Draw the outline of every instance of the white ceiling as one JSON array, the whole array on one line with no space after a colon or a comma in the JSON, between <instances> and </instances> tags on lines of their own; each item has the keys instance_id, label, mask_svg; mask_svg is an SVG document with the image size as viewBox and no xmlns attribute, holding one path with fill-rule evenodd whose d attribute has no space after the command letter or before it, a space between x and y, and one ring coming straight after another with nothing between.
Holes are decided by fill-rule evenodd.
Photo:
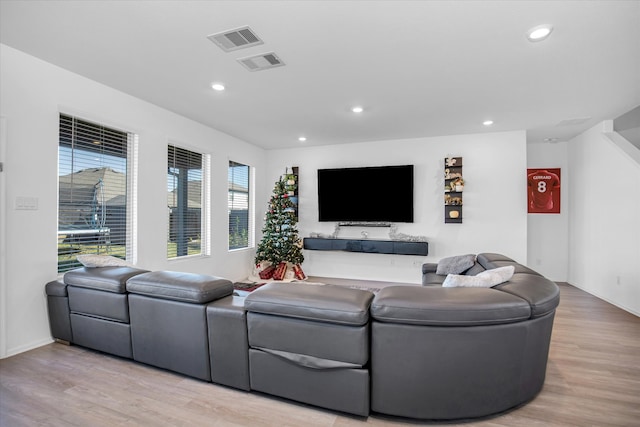
<instances>
[{"instance_id":1,"label":"white ceiling","mask_svg":"<svg viewBox=\"0 0 640 427\"><path fill-rule=\"evenodd\" d=\"M277 148L527 129L527 141L536 142L549 138L566 140L604 119L612 119L640 104L640 1L165 1L0 1L0 42L262 147ZM210 34L247 25L265 42L261 45L226 53L206 38ZM273 50L286 66L250 73L235 59ZM527 42L525 31L540 24L552 24L555 30L545 42ZM213 81L225 83L227 91L215 93L209 86ZM354 104L364 105L365 111L357 116L349 110ZM580 125L570 125L567 120L590 118ZM489 128L481 124L487 118L496 122ZM309 138L303 145L297 140L302 134Z\"/></svg>"}]
</instances>

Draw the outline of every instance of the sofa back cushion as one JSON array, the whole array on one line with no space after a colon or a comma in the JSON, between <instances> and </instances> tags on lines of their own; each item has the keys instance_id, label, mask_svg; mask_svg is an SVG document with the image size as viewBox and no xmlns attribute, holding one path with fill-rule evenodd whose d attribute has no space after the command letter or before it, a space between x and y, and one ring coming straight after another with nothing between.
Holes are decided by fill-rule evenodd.
<instances>
[{"instance_id":1,"label":"sofa back cushion","mask_svg":"<svg viewBox=\"0 0 640 427\"><path fill-rule=\"evenodd\" d=\"M525 320L530 318L531 312L529 303L523 299L511 294L494 289L486 288L455 288L433 287L403 286L384 287L376 295L371 306L371 314L374 320L382 322L421 325L444 326L474 326L511 323Z\"/></svg>"},{"instance_id":2,"label":"sofa back cushion","mask_svg":"<svg viewBox=\"0 0 640 427\"><path fill-rule=\"evenodd\" d=\"M477 255L477 262L487 269L491 269L510 265L514 265L515 271L513 277L508 281L495 287L494 289L509 293L528 301L531 307L531 312L532 318L541 317L555 310L559 303L560 297L560 292L556 283L544 277L537 272L525 266L518 263L512 259L501 254L491 253L482 253Z\"/></svg>"},{"instance_id":3,"label":"sofa back cushion","mask_svg":"<svg viewBox=\"0 0 640 427\"><path fill-rule=\"evenodd\" d=\"M109 267L83 267L66 272L63 278L65 284L73 286L117 293L126 293L126 283L129 278L148 272L146 270L129 267L121 267L111 266Z\"/></svg>"}]
</instances>

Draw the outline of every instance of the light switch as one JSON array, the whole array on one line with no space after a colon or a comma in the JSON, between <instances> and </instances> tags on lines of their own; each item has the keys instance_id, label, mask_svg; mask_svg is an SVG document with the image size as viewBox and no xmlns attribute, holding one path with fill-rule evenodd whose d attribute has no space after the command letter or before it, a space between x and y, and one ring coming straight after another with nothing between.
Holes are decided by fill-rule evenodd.
<instances>
[{"instance_id":1,"label":"light switch","mask_svg":"<svg viewBox=\"0 0 640 427\"><path fill-rule=\"evenodd\" d=\"M15 202L15 210L38 210L38 198L34 197L16 197Z\"/></svg>"}]
</instances>

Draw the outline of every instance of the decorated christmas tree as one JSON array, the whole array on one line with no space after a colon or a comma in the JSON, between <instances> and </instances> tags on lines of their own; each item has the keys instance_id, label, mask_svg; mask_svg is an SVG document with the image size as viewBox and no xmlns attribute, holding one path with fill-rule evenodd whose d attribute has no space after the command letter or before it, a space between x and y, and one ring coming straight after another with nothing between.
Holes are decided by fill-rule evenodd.
<instances>
[{"instance_id":1,"label":"decorated christmas tree","mask_svg":"<svg viewBox=\"0 0 640 427\"><path fill-rule=\"evenodd\" d=\"M276 182L265 217L265 223L262 231L263 237L257 248L255 262L261 279L283 280L289 271L289 275L301 280L306 278L300 266L304 259L302 252L302 242L298 235L296 205L292 200L296 187L296 176L288 173Z\"/></svg>"}]
</instances>

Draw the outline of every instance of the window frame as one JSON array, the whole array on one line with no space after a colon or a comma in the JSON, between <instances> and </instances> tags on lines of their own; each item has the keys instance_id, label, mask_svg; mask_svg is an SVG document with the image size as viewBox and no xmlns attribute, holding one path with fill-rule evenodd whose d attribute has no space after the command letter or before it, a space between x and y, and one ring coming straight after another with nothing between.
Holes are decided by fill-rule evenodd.
<instances>
[{"instance_id":1,"label":"window frame","mask_svg":"<svg viewBox=\"0 0 640 427\"><path fill-rule=\"evenodd\" d=\"M255 193L254 188L255 172L255 168L247 164L228 159L228 171L227 176L228 180L227 193L228 202L227 211L228 211L227 220L228 252L240 251L254 248L255 244L255 216L254 201ZM235 202L235 193L242 193L246 194L246 204L247 212L246 245L231 245L232 235L232 213ZM233 179L234 175L232 171L232 167L247 167L247 172L246 185L247 189L246 192L234 190L236 184L243 185L245 181L238 182Z\"/></svg>"},{"instance_id":2,"label":"window frame","mask_svg":"<svg viewBox=\"0 0 640 427\"><path fill-rule=\"evenodd\" d=\"M188 241L182 242L176 242L175 256L172 256L173 252L170 250L171 242L172 228L171 212L172 206L170 206L169 199L170 195L167 193L167 224L166 228L167 236L167 243L166 256L168 261L174 261L189 258L210 256L210 231L211 227L210 214L210 186L211 158L210 154L204 152L187 144L169 140L167 144L167 148L166 152L167 158L166 163L167 171L165 181L169 194L169 170L172 166L169 151L173 146L175 154L176 149L183 154L192 154L200 156L200 169L199 167L200 183L199 230L198 232L200 243L199 252L195 253L189 253ZM189 171L185 176L187 181L186 185L187 193L185 202L187 203L187 215L189 210ZM177 254L179 253L178 244L187 244L187 253L182 255ZM197 229L191 228L186 231L192 233ZM176 167L175 160L173 166Z\"/></svg>"},{"instance_id":3,"label":"window frame","mask_svg":"<svg viewBox=\"0 0 640 427\"><path fill-rule=\"evenodd\" d=\"M59 110L58 114L57 195L57 269L59 276L82 264L71 259L61 262L61 249L68 245L67 255L96 254L117 256L132 264L137 263L137 170L138 136L135 132L101 119L90 118L71 112ZM112 173L124 174L124 183L118 183L122 177L110 183L106 176L100 177L94 186L91 215L94 218L87 227L80 227L77 222L69 222L69 216L63 220L62 215L75 203L87 204L88 199L79 198L74 201L73 195L64 194L64 203L61 193L61 177L67 177L63 193L73 193L80 185L79 173L82 171L108 169L113 166ZM125 206L113 201L114 192L125 192L114 197L124 196ZM118 251L114 240L123 242L124 250ZM114 228L124 228L124 232L113 232ZM93 244L97 247L93 251L86 247ZM69 230L79 231L77 233L60 233ZM105 200L105 190L111 198L111 200ZM92 142L96 147L89 144L87 140L96 138ZM124 159L125 165L120 164L118 158ZM124 151L124 156L117 154L118 150ZM105 252L101 251L101 246L105 246ZM67 149L67 153L63 152L63 147ZM99 198L97 192L103 192ZM77 247L73 248L72 240ZM111 252L115 247L116 253ZM88 232L95 229L95 233Z\"/></svg>"}]
</instances>

